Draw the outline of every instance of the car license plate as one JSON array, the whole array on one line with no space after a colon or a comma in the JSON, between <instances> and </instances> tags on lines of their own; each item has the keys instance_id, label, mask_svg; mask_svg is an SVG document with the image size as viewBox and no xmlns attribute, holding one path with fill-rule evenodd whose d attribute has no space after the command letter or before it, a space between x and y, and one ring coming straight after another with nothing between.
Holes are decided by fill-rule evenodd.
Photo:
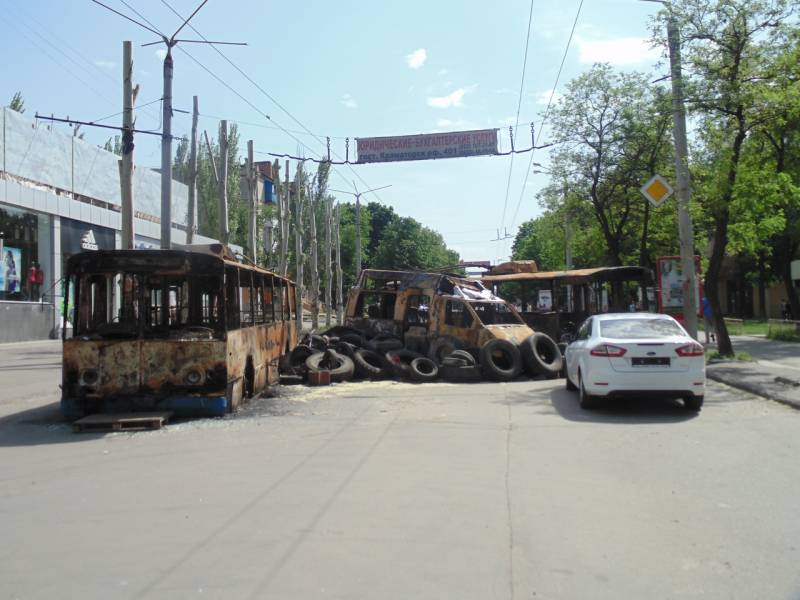
<instances>
[{"instance_id":1,"label":"car license plate","mask_svg":"<svg viewBox=\"0 0 800 600\"><path fill-rule=\"evenodd\" d=\"M633 357L632 360L632 366L670 366L670 357Z\"/></svg>"}]
</instances>

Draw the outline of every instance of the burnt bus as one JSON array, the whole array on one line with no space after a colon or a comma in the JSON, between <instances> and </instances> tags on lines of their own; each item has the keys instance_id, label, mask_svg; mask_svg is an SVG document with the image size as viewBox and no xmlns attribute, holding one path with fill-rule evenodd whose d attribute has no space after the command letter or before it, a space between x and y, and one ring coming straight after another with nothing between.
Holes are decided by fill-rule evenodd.
<instances>
[{"instance_id":1,"label":"burnt bus","mask_svg":"<svg viewBox=\"0 0 800 600\"><path fill-rule=\"evenodd\" d=\"M66 418L76 419L91 413L166 410L185 416L221 416L236 409L243 400L278 382L279 360L297 345L297 330L292 308L295 304L295 283L261 268L240 263L224 245L214 244L207 246L194 246L189 250L122 250L83 252L68 258L66 273L61 410Z\"/></svg>"}]
</instances>

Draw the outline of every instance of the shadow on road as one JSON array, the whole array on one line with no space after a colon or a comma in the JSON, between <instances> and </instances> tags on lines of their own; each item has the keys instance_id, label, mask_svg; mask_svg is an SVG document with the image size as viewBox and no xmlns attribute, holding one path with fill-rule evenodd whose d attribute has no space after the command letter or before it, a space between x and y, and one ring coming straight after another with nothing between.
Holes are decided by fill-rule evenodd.
<instances>
[{"instance_id":1,"label":"shadow on road","mask_svg":"<svg viewBox=\"0 0 800 600\"><path fill-rule=\"evenodd\" d=\"M697 417L697 413L686 410L680 400L647 397L601 400L597 409L587 410L580 408L577 393L558 388L541 391L540 395L529 391L517 391L507 394L506 401L515 406L528 406L539 409L541 413L551 412L569 421L607 423L626 425L635 425L651 423L679 423L689 421Z\"/></svg>"},{"instance_id":2,"label":"shadow on road","mask_svg":"<svg viewBox=\"0 0 800 600\"><path fill-rule=\"evenodd\" d=\"M789 360L796 361L800 355L800 343L784 342L777 342L766 337L745 336L741 337L733 337L732 342L735 351L744 351L750 353L754 358L774 361Z\"/></svg>"}]
</instances>

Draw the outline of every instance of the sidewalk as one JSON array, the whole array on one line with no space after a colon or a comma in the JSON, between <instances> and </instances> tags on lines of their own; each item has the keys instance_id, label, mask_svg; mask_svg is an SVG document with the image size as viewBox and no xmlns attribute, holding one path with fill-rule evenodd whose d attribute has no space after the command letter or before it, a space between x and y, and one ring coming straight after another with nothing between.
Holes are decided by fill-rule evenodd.
<instances>
[{"instance_id":1,"label":"sidewalk","mask_svg":"<svg viewBox=\"0 0 800 600\"><path fill-rule=\"evenodd\" d=\"M800 344L770 340L763 336L730 336L735 352L748 352L753 358L754 362L732 361L716 361L708 364L706 372L708 378L755 394L800 409Z\"/></svg>"}]
</instances>

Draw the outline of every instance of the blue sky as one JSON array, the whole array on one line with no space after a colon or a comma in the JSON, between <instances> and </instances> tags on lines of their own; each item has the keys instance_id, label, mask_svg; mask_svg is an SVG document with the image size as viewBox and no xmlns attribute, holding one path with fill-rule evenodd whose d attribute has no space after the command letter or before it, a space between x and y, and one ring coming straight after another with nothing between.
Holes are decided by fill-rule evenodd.
<instances>
[{"instance_id":1,"label":"blue sky","mask_svg":"<svg viewBox=\"0 0 800 600\"><path fill-rule=\"evenodd\" d=\"M246 47L219 47L229 58L314 134L331 137L333 151L344 156L345 137L365 137L499 127L502 149L508 149L508 128L516 116L530 5L527 0L501 0L497 2L414 0L403 2L311 1L306 3L210 0L191 22L207 39L246 42ZM0 54L5 58L0 83L0 102L7 103L15 91L22 91L29 117L36 112L93 120L121 111L121 40L134 41L135 82L141 84L138 105L159 99L162 91L160 47L139 47L156 37L88 0L40 1L0 0ZM484 157L335 168L330 187L346 189L392 185L364 199L377 200L443 233L447 244L467 260L506 260L512 240L492 242L499 229L514 234L519 224L541 213L534 193L548 182L545 175L530 175L524 188L529 154L515 157L508 196L510 157ZM183 48L250 102L242 100L180 50L175 51L174 107L191 111L192 95L199 95L201 127L216 137L219 117L239 122L243 140L254 139L255 150L319 156L325 145L310 135L210 47L187 43ZM557 90L596 61L606 61L624 69L652 70L661 53L644 43L649 34L648 19L659 6L634 0L585 0ZM540 123L580 0L535 1L520 117L518 148L530 145L530 121ZM159 0L125 0L168 35L180 25L180 20ZM138 135L135 162L142 166L159 166L158 140ZM151 129L160 127L158 103L138 111L137 127ZM172 131L188 134L191 116L176 112ZM185 17L199 4L195 0L167 0ZM101 144L112 132L88 129L84 139ZM138 19L120 0L103 2ZM547 151L538 151L532 160L547 165ZM297 140L276 128L263 115L291 131ZM187 28L180 37L197 37ZM103 122L119 125L119 116ZM546 127L539 142L548 142Z\"/></svg>"}]
</instances>

